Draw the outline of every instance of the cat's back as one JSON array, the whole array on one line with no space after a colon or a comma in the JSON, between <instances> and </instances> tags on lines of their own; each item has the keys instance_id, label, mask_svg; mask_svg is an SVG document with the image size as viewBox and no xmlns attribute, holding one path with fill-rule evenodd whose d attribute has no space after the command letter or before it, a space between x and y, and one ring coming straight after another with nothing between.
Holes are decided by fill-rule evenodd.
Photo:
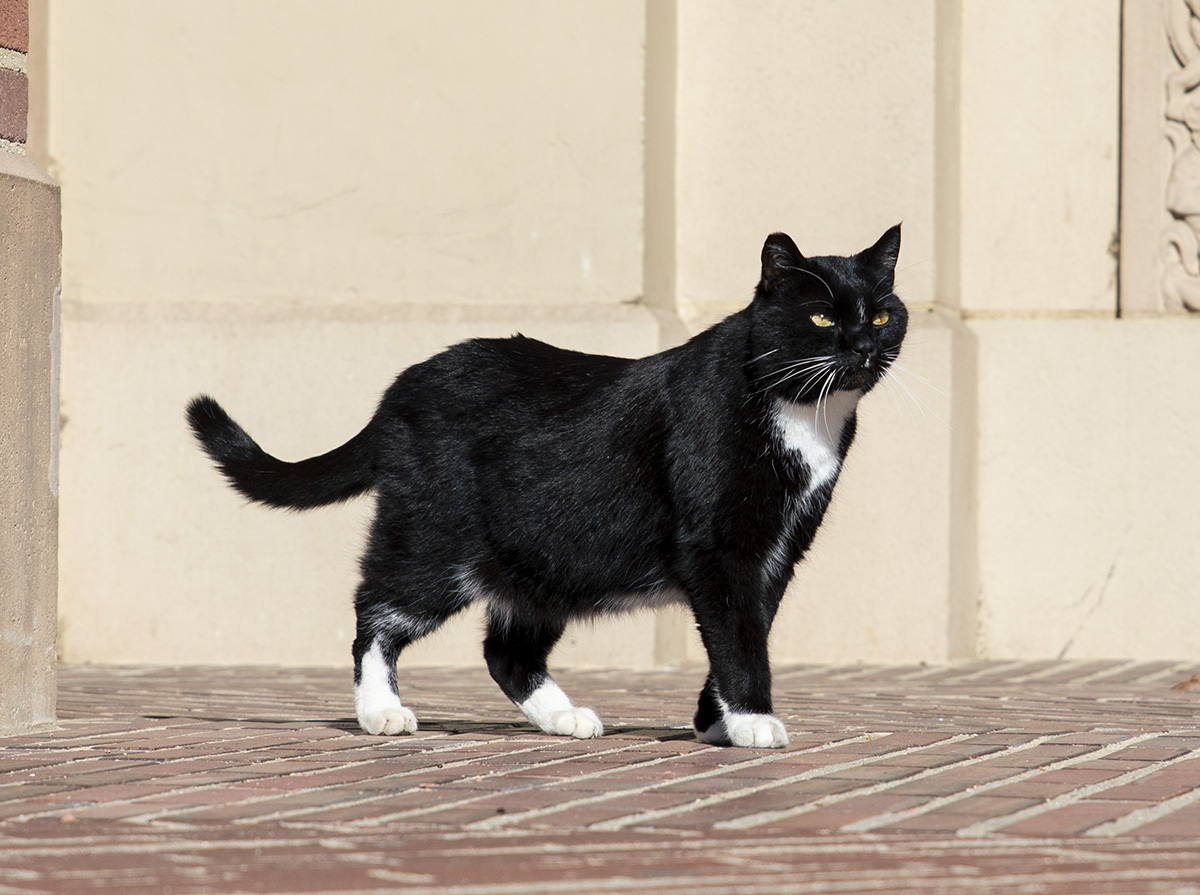
<instances>
[{"instance_id":1,"label":"cat's back","mask_svg":"<svg viewBox=\"0 0 1200 895\"><path fill-rule=\"evenodd\" d=\"M462 342L402 372L385 396L380 409L388 416L402 416L409 425L442 421L478 426L489 421L504 420L514 425L550 415L584 412L611 399L630 376L636 360L563 349L519 334L508 338L479 338Z\"/></svg>"},{"instance_id":2,"label":"cat's back","mask_svg":"<svg viewBox=\"0 0 1200 895\"><path fill-rule=\"evenodd\" d=\"M463 351L462 363L494 377L494 386L514 398L530 398L547 405L570 404L593 397L619 384L636 363L633 359L585 353L562 348L518 334L510 338L496 339L477 339L456 347Z\"/></svg>"}]
</instances>

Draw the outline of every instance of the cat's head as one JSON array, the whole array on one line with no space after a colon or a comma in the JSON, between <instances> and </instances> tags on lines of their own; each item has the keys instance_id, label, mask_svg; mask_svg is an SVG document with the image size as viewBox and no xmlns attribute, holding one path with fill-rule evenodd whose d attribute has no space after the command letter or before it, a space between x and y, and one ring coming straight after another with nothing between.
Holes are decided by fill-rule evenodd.
<instances>
[{"instance_id":1,"label":"cat's head","mask_svg":"<svg viewBox=\"0 0 1200 895\"><path fill-rule=\"evenodd\" d=\"M866 392L880 379L897 356L906 331L908 316L904 305L893 291L895 267L900 245L900 225L889 228L873 246L852 256L804 257L789 236L778 232L768 237L762 250L762 274L751 309L752 327L748 372L754 389L793 401L813 402L837 390Z\"/></svg>"}]
</instances>

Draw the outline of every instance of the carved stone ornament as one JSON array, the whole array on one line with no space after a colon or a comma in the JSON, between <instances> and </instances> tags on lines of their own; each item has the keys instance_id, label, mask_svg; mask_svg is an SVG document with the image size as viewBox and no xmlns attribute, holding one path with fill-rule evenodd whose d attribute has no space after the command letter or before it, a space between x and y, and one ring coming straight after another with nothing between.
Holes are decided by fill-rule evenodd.
<instances>
[{"instance_id":1,"label":"carved stone ornament","mask_svg":"<svg viewBox=\"0 0 1200 895\"><path fill-rule=\"evenodd\" d=\"M1162 237L1162 294L1167 309L1200 312L1200 89L1200 4L1200 0L1165 0L1167 34L1171 50L1178 67L1169 73L1166 80L1165 132L1173 150L1166 187L1166 207L1171 217Z\"/></svg>"}]
</instances>

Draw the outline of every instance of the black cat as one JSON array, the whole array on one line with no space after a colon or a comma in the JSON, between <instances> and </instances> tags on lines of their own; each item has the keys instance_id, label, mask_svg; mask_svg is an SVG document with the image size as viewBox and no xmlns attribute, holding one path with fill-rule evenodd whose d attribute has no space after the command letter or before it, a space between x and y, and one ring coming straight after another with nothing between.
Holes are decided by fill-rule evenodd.
<instances>
[{"instance_id":1,"label":"black cat","mask_svg":"<svg viewBox=\"0 0 1200 895\"><path fill-rule=\"evenodd\" d=\"M233 486L250 500L300 510L345 500L374 488L378 503L355 599L357 630L353 648L356 710L362 728L373 735L413 732L417 721L398 696L395 662L402 649L475 601L487 602L486 663L497 684L534 724L547 733L594 738L604 731L594 711L575 706L547 673L547 657L570 619L678 601L691 607L711 665L693 722L702 742L763 747L786 746L787 732L772 712L768 633L793 568L814 539L855 431L857 400L881 378L897 355L906 331L907 311L892 289L901 234L898 225L857 256L804 258L788 235L772 234L763 247L761 279L749 306L678 347L641 360L566 351L522 336L466 341L406 370L391 384L368 426L339 449L292 464L268 456L211 397L198 397L187 409L193 431Z\"/></svg>"}]
</instances>

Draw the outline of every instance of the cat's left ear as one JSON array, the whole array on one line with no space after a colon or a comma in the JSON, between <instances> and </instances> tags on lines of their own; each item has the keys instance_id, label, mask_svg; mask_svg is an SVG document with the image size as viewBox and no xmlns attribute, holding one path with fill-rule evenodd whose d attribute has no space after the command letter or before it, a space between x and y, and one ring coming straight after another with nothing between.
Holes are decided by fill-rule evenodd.
<instances>
[{"instance_id":1,"label":"cat's left ear","mask_svg":"<svg viewBox=\"0 0 1200 895\"><path fill-rule=\"evenodd\" d=\"M886 269L889 273L893 273L898 259L901 235L901 225L897 224L886 231L874 245L860 254L870 266L876 269Z\"/></svg>"},{"instance_id":2,"label":"cat's left ear","mask_svg":"<svg viewBox=\"0 0 1200 895\"><path fill-rule=\"evenodd\" d=\"M762 251L762 285L771 289L790 271L800 268L805 260L794 242L786 233L773 233L766 239Z\"/></svg>"}]
</instances>

